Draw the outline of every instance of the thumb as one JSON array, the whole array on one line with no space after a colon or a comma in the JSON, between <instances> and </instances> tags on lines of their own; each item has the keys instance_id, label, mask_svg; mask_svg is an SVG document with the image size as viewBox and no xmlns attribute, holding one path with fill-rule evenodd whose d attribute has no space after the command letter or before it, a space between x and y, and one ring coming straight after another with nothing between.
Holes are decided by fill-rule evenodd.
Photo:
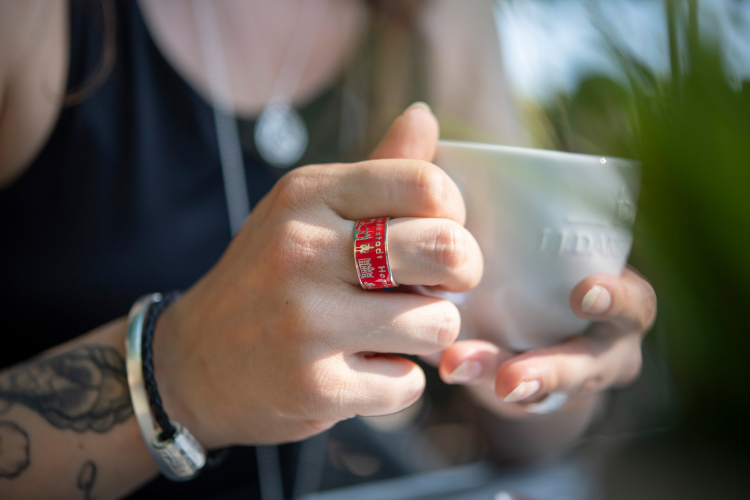
<instances>
[{"instance_id":1,"label":"thumb","mask_svg":"<svg viewBox=\"0 0 750 500\"><path fill-rule=\"evenodd\" d=\"M414 159L428 161L432 161L434 156L439 133L438 123L429 106L422 102L416 102L407 108L394 122L371 154L369 159Z\"/></svg>"}]
</instances>

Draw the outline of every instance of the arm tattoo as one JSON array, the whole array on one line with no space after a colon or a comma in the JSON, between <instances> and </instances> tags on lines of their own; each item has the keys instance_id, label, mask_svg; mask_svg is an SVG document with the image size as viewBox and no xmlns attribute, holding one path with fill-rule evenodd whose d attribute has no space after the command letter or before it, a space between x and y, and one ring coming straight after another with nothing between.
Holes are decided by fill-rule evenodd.
<instances>
[{"instance_id":1,"label":"arm tattoo","mask_svg":"<svg viewBox=\"0 0 750 500\"><path fill-rule=\"evenodd\" d=\"M0 421L0 478L5 478L12 479L17 477L30 465L30 450L28 434L20 427L16 423L8 421Z\"/></svg>"},{"instance_id":2,"label":"arm tattoo","mask_svg":"<svg viewBox=\"0 0 750 500\"><path fill-rule=\"evenodd\" d=\"M107 432L117 424L126 421L133 413L131 405L124 359L114 347L96 345L83 345L53 357L35 360L20 366L0 377L0 401L23 404L38 413L54 426L61 429L70 429L81 433L90 430L101 433Z\"/></svg>"},{"instance_id":3,"label":"arm tattoo","mask_svg":"<svg viewBox=\"0 0 750 500\"><path fill-rule=\"evenodd\" d=\"M91 491L95 483L97 472L97 466L93 461L87 460L83 465L77 479L77 486L84 494L84 500L92 500Z\"/></svg>"}]
</instances>

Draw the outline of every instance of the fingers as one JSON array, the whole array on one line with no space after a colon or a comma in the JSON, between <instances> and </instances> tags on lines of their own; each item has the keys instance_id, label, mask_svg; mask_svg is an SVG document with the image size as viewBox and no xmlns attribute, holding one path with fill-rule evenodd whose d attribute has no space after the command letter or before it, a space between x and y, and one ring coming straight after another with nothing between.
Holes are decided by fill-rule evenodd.
<instances>
[{"instance_id":1,"label":"fingers","mask_svg":"<svg viewBox=\"0 0 750 500\"><path fill-rule=\"evenodd\" d=\"M418 355L428 355L444 350L454 342L460 330L460 315L455 305L445 300L413 294L371 292L363 290L346 303L346 309L341 318L336 318L333 342L344 351L352 353L363 352L400 353Z\"/></svg>"},{"instance_id":2,"label":"fingers","mask_svg":"<svg viewBox=\"0 0 750 500\"><path fill-rule=\"evenodd\" d=\"M414 104L398 117L370 156L371 161L353 165L324 166L322 170L328 175L327 202L341 217L350 220L373 217L389 216L394 217L432 217L452 219L461 224L465 222L465 207L459 191L454 182L438 167L429 163L433 159L439 135L438 121L425 103L419 102ZM320 174L320 168L315 171L308 167L297 171L288 178L302 177L303 188L309 186L311 179L305 179L303 173Z\"/></svg>"},{"instance_id":3,"label":"fingers","mask_svg":"<svg viewBox=\"0 0 750 500\"><path fill-rule=\"evenodd\" d=\"M629 266L624 271L620 278L608 275L597 275L587 278L577 285L570 296L570 305L574 313L582 318L594 321L605 321L617 326L620 331L635 331L643 333L650 329L653 324L656 313L656 295L650 284Z\"/></svg>"},{"instance_id":4,"label":"fingers","mask_svg":"<svg viewBox=\"0 0 750 500\"><path fill-rule=\"evenodd\" d=\"M275 191L283 193L282 200L291 206L304 206L311 193L321 195L330 208L344 219L353 220L364 218L387 216L396 217L428 217L449 218L463 225L465 218L465 207L459 191L454 182L438 167L429 163L434 156L439 133L438 122L425 103L415 103L397 118L371 156L371 161L350 165L310 166L298 169L284 176Z\"/></svg>"},{"instance_id":5,"label":"fingers","mask_svg":"<svg viewBox=\"0 0 750 500\"><path fill-rule=\"evenodd\" d=\"M298 169L297 175L290 175L290 179L300 178L301 188L305 189L310 183L317 182L322 184L319 190L324 202L342 218L349 220L383 216L443 218L453 220L462 225L465 220L465 206L459 190L447 174L435 165L419 160L396 159L370 161L353 164ZM315 179L303 178L315 175Z\"/></svg>"},{"instance_id":6,"label":"fingers","mask_svg":"<svg viewBox=\"0 0 750 500\"><path fill-rule=\"evenodd\" d=\"M530 412L553 401L549 396L561 396L560 401L565 401L569 395L578 398L631 382L639 374L641 366L641 343L643 335L654 322L656 303L655 295L650 285L635 271L626 268L621 278L604 275L594 276L581 282L571 294L571 307L578 316L597 322L586 335L575 337L552 347L531 351L515 356L487 343L478 341L457 342L444 352L440 365L441 376L446 382L473 385L494 386L497 398L507 403L523 403Z\"/></svg>"},{"instance_id":7,"label":"fingers","mask_svg":"<svg viewBox=\"0 0 750 500\"><path fill-rule=\"evenodd\" d=\"M641 360L641 338L637 335L619 335L608 332L593 332L589 335L576 337L552 347L528 352L502 363L498 369L495 381L495 389L498 397L508 403L536 401L553 392L580 395L601 391L607 388L632 381L640 370Z\"/></svg>"},{"instance_id":8,"label":"fingers","mask_svg":"<svg viewBox=\"0 0 750 500\"><path fill-rule=\"evenodd\" d=\"M405 158L429 161L433 159L439 134L439 128L437 120L427 105L421 101L411 105L402 115L397 118L379 144L371 154L369 159Z\"/></svg>"},{"instance_id":9,"label":"fingers","mask_svg":"<svg viewBox=\"0 0 750 500\"><path fill-rule=\"evenodd\" d=\"M485 385L494 386L497 369L502 363L512 357L514 353L488 342L480 340L467 340L456 342L444 351L439 364L439 372L442 380L450 384Z\"/></svg>"},{"instance_id":10,"label":"fingers","mask_svg":"<svg viewBox=\"0 0 750 500\"><path fill-rule=\"evenodd\" d=\"M392 354L364 353L358 353L318 359L314 362L310 372L305 371L296 395L297 399L306 400L308 404L303 406L304 418L316 420L341 420L359 415L366 416L375 416L395 413L413 404L421 395L425 386L425 377L423 371L414 362Z\"/></svg>"},{"instance_id":11,"label":"fingers","mask_svg":"<svg viewBox=\"0 0 750 500\"><path fill-rule=\"evenodd\" d=\"M349 364L353 373L352 377L354 381L355 392L359 396L349 404L356 415L367 416L377 416L395 413L402 410L415 403L424 391L425 385L425 377L423 371L414 362L397 356L385 354L374 355L361 354L349 357Z\"/></svg>"},{"instance_id":12,"label":"fingers","mask_svg":"<svg viewBox=\"0 0 750 500\"><path fill-rule=\"evenodd\" d=\"M400 285L427 285L454 292L467 291L477 285L481 279L483 271L483 256L476 240L465 228L454 221L443 219L398 218L390 220L388 224L388 256L394 278ZM318 231L318 237L322 240L314 244L326 248L325 257L316 269L325 271L340 280L360 287L354 262L352 233L355 225L349 221L333 222L336 238L331 238L331 231Z\"/></svg>"},{"instance_id":13,"label":"fingers","mask_svg":"<svg viewBox=\"0 0 750 500\"><path fill-rule=\"evenodd\" d=\"M440 289L457 292L469 290L477 285L481 279L483 271L483 257L478 244L474 238L465 228L453 221L442 219L424 219L403 218L390 220L389 225L388 244L389 260L396 283L408 285L418 285L439 286Z\"/></svg>"},{"instance_id":14,"label":"fingers","mask_svg":"<svg viewBox=\"0 0 750 500\"><path fill-rule=\"evenodd\" d=\"M633 335L612 336L599 333L591 337L578 337L553 347L532 351L519 355L485 341L477 340L458 341L443 352L439 368L441 377L446 383L495 387L497 396L508 403L536 401L553 392L580 394L600 391L610 386L629 382L636 376L640 368L640 343L638 337Z\"/></svg>"},{"instance_id":15,"label":"fingers","mask_svg":"<svg viewBox=\"0 0 750 500\"><path fill-rule=\"evenodd\" d=\"M580 317L597 322L587 335L575 337L555 346L528 352L503 363L498 369L496 381L496 394L507 402L530 402L556 392L581 395L601 391L607 388L631 382L641 372L641 340L653 323L656 310L656 296L650 284L632 269L627 267L620 278L607 275L592 276L582 281L571 293L570 304L574 313Z\"/></svg>"},{"instance_id":16,"label":"fingers","mask_svg":"<svg viewBox=\"0 0 750 500\"><path fill-rule=\"evenodd\" d=\"M404 222L393 221L389 230L389 254L395 277L399 282L437 285L452 290L464 290L475 285L481 276L482 258L476 242L462 227L465 219L465 208L459 189L443 171L431 163L439 134L437 121L425 104L415 104L396 120L367 162L351 165L305 166L288 174L277 185L267 203L305 216L293 219L277 237L292 251L291 256L305 255L306 259L294 270L316 274L318 281L334 276L346 283L359 287L353 259L352 220L382 216L423 218ZM320 409L338 408L348 413L370 416L394 413L414 403L424 391L425 378L420 368L413 362L388 353L396 352L427 355L445 349L454 341L460 328L460 315L453 304L436 298L397 293L376 293L347 288L346 299L326 324L334 331L315 331L344 358L335 357L327 371L336 375L312 381L314 400L321 402ZM331 211L320 213L327 206Z\"/></svg>"}]
</instances>

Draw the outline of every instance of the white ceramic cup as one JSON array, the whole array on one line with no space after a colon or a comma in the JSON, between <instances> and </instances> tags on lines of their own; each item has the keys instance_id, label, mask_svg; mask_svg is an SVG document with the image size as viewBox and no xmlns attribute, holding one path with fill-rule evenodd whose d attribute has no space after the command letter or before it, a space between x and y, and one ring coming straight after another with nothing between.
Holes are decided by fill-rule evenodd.
<instances>
[{"instance_id":1,"label":"white ceramic cup","mask_svg":"<svg viewBox=\"0 0 750 500\"><path fill-rule=\"evenodd\" d=\"M523 351L555 344L567 337L585 332L590 323L575 316L570 309L569 296L575 285L588 276L601 273L619 276L625 266L632 244L632 230L640 182L640 164L632 160L465 142L439 141L435 163L449 174L459 186L467 206L467 227L478 241L485 259L485 271L481 284L461 299L462 316L470 336L493 340L513 350Z\"/></svg>"}]
</instances>

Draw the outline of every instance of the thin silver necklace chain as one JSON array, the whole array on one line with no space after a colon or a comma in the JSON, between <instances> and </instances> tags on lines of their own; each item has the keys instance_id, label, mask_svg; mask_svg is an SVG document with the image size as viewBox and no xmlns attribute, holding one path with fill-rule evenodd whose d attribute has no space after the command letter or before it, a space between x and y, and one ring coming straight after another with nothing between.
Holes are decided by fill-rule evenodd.
<instances>
[{"instance_id":1,"label":"thin silver necklace chain","mask_svg":"<svg viewBox=\"0 0 750 500\"><path fill-rule=\"evenodd\" d=\"M307 18L310 23L303 23L309 30L296 30L285 54L280 71L275 79L269 99L256 123L255 134L256 149L270 165L282 168L290 167L300 159L307 147L308 137L304 122L291 105L291 98L298 88L314 43L305 41L316 40L325 17L328 0L304 0L294 27ZM240 137L235 118L228 70L221 39L219 23L211 0L193 0L193 9L206 70L214 117L216 133L229 214L230 228L233 234L239 230L250 211ZM266 50L264 60L270 70L270 61Z\"/></svg>"},{"instance_id":2,"label":"thin silver necklace chain","mask_svg":"<svg viewBox=\"0 0 750 500\"><path fill-rule=\"evenodd\" d=\"M241 143L232 105L232 97L227 68L221 43L220 31L215 11L210 0L193 0L193 10L196 21L208 82L214 119L217 142L226 198L231 235L237 234L250 212L250 208Z\"/></svg>"}]
</instances>

